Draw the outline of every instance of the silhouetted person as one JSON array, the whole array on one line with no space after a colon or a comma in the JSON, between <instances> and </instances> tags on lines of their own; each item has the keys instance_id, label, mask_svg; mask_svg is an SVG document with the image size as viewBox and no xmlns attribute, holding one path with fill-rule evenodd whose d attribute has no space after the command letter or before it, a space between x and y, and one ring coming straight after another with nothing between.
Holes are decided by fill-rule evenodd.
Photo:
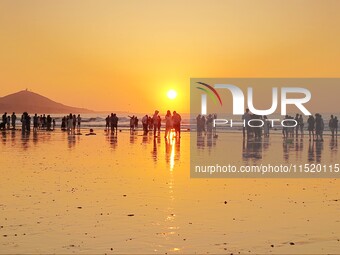
<instances>
[{"instance_id":1,"label":"silhouetted person","mask_svg":"<svg viewBox=\"0 0 340 255\"><path fill-rule=\"evenodd\" d=\"M12 123L12 127L15 131L16 126L16 122L17 116L16 118L15 112L13 112L11 118Z\"/></svg>"},{"instance_id":2,"label":"silhouetted person","mask_svg":"<svg viewBox=\"0 0 340 255\"><path fill-rule=\"evenodd\" d=\"M74 134L75 132L77 123L77 119L76 115L73 115L72 118L72 128Z\"/></svg>"},{"instance_id":3,"label":"silhouetted person","mask_svg":"<svg viewBox=\"0 0 340 255\"><path fill-rule=\"evenodd\" d=\"M80 132L81 126L81 119L82 121L80 114L78 114L77 119L77 131Z\"/></svg>"},{"instance_id":4,"label":"silhouetted person","mask_svg":"<svg viewBox=\"0 0 340 255\"><path fill-rule=\"evenodd\" d=\"M33 132L36 132L38 128L38 120L39 118L36 113L33 117Z\"/></svg>"},{"instance_id":5,"label":"silhouetted person","mask_svg":"<svg viewBox=\"0 0 340 255\"><path fill-rule=\"evenodd\" d=\"M302 115L299 115L298 124L300 129L300 133L302 137L303 136L304 122Z\"/></svg>"},{"instance_id":6,"label":"silhouetted person","mask_svg":"<svg viewBox=\"0 0 340 255\"><path fill-rule=\"evenodd\" d=\"M61 126L61 130L64 131L68 128L65 127L67 126L66 122L67 122L65 115L62 119Z\"/></svg>"},{"instance_id":7,"label":"silhouetted person","mask_svg":"<svg viewBox=\"0 0 340 255\"><path fill-rule=\"evenodd\" d=\"M142 119L143 132L145 136L148 132L148 115L145 115Z\"/></svg>"},{"instance_id":8,"label":"silhouetted person","mask_svg":"<svg viewBox=\"0 0 340 255\"><path fill-rule=\"evenodd\" d=\"M197 133L200 134L202 132L201 119L201 115L199 114L196 118Z\"/></svg>"},{"instance_id":9,"label":"silhouetted person","mask_svg":"<svg viewBox=\"0 0 340 255\"><path fill-rule=\"evenodd\" d=\"M267 116L263 116L263 120L264 124L263 126L264 134L265 137L269 137L270 122L268 120Z\"/></svg>"},{"instance_id":10,"label":"silhouetted person","mask_svg":"<svg viewBox=\"0 0 340 255\"><path fill-rule=\"evenodd\" d=\"M161 125L161 118L159 115L158 118L157 127L158 133L160 133Z\"/></svg>"},{"instance_id":11,"label":"silhouetted person","mask_svg":"<svg viewBox=\"0 0 340 255\"><path fill-rule=\"evenodd\" d=\"M149 116L148 121L148 128L149 130L153 130L154 123L153 122L153 118L152 120L151 116Z\"/></svg>"},{"instance_id":12,"label":"silhouetted person","mask_svg":"<svg viewBox=\"0 0 340 255\"><path fill-rule=\"evenodd\" d=\"M248 137L250 133L250 127L248 123L250 119L251 121L251 116L248 108L247 108L245 113L243 114L242 119L244 121L243 132L243 136L245 136L247 134Z\"/></svg>"},{"instance_id":13,"label":"silhouetted person","mask_svg":"<svg viewBox=\"0 0 340 255\"><path fill-rule=\"evenodd\" d=\"M315 127L316 141L323 141L322 137L323 121L320 114L316 113L318 114L315 114Z\"/></svg>"},{"instance_id":14,"label":"silhouetted person","mask_svg":"<svg viewBox=\"0 0 340 255\"><path fill-rule=\"evenodd\" d=\"M202 118L200 119L201 121L201 125L200 123L202 130L202 132L204 132L205 134L206 130L206 119L204 115L200 117Z\"/></svg>"},{"instance_id":15,"label":"silhouetted person","mask_svg":"<svg viewBox=\"0 0 340 255\"><path fill-rule=\"evenodd\" d=\"M29 115L26 113L27 114L26 119L26 128L27 132L30 132L31 123L31 119L30 115Z\"/></svg>"},{"instance_id":16,"label":"silhouetted person","mask_svg":"<svg viewBox=\"0 0 340 255\"><path fill-rule=\"evenodd\" d=\"M22 124L22 133L25 133L26 131L26 118L27 114L28 113L24 112L21 117L21 120L20 120Z\"/></svg>"},{"instance_id":17,"label":"silhouetted person","mask_svg":"<svg viewBox=\"0 0 340 255\"><path fill-rule=\"evenodd\" d=\"M335 136L337 139L338 125L338 120L336 116L334 119Z\"/></svg>"},{"instance_id":18,"label":"silhouetted person","mask_svg":"<svg viewBox=\"0 0 340 255\"><path fill-rule=\"evenodd\" d=\"M173 111L172 121L173 125L173 129L174 128L176 133L176 137L180 138L181 128L181 116L175 111Z\"/></svg>"},{"instance_id":19,"label":"silhouetted person","mask_svg":"<svg viewBox=\"0 0 340 255\"><path fill-rule=\"evenodd\" d=\"M331 117L329 121L329 126L331 133L332 137L334 137L335 129L334 123L335 124L334 120L334 116L332 114Z\"/></svg>"},{"instance_id":20,"label":"silhouetted person","mask_svg":"<svg viewBox=\"0 0 340 255\"><path fill-rule=\"evenodd\" d=\"M109 131L110 129L110 115L108 115L105 120L106 122L106 130Z\"/></svg>"},{"instance_id":21,"label":"silhouetted person","mask_svg":"<svg viewBox=\"0 0 340 255\"><path fill-rule=\"evenodd\" d=\"M212 134L213 128L213 115L211 114L210 113L207 117L206 121L207 129L208 134Z\"/></svg>"},{"instance_id":22,"label":"silhouetted person","mask_svg":"<svg viewBox=\"0 0 340 255\"><path fill-rule=\"evenodd\" d=\"M156 110L152 118L152 120L151 120L154 131L154 137L156 137L156 135L158 124L158 116L159 112L160 111Z\"/></svg>"},{"instance_id":23,"label":"silhouetted person","mask_svg":"<svg viewBox=\"0 0 340 255\"><path fill-rule=\"evenodd\" d=\"M139 118L138 120L137 116L135 116L134 122L134 126L137 131L138 128Z\"/></svg>"},{"instance_id":24,"label":"silhouetted person","mask_svg":"<svg viewBox=\"0 0 340 255\"><path fill-rule=\"evenodd\" d=\"M298 133L300 128L299 123L299 114L296 114L295 118L293 119L295 120L297 125L295 127L295 133L296 137L298 137Z\"/></svg>"},{"instance_id":25,"label":"silhouetted person","mask_svg":"<svg viewBox=\"0 0 340 255\"><path fill-rule=\"evenodd\" d=\"M46 120L46 129L47 131L51 131L52 125L52 119L50 115L47 115Z\"/></svg>"},{"instance_id":26,"label":"silhouetted person","mask_svg":"<svg viewBox=\"0 0 340 255\"><path fill-rule=\"evenodd\" d=\"M133 132L134 131L135 123L135 116L134 115L132 116L127 116L130 117L130 132Z\"/></svg>"},{"instance_id":27,"label":"silhouetted person","mask_svg":"<svg viewBox=\"0 0 340 255\"><path fill-rule=\"evenodd\" d=\"M41 121L41 124L43 129L46 128L46 117L44 113Z\"/></svg>"},{"instance_id":28,"label":"silhouetted person","mask_svg":"<svg viewBox=\"0 0 340 255\"><path fill-rule=\"evenodd\" d=\"M314 141L314 137L315 123L315 118L311 115L310 115L307 121L308 125L309 136L309 140L310 142L312 138L312 136Z\"/></svg>"},{"instance_id":29,"label":"silhouetted person","mask_svg":"<svg viewBox=\"0 0 340 255\"><path fill-rule=\"evenodd\" d=\"M7 129L10 129L11 118L8 114L6 122L7 126Z\"/></svg>"},{"instance_id":30,"label":"silhouetted person","mask_svg":"<svg viewBox=\"0 0 340 255\"><path fill-rule=\"evenodd\" d=\"M168 109L166 116L165 117L165 136L163 137L167 138L169 133L171 132L172 126L172 118L171 113Z\"/></svg>"},{"instance_id":31,"label":"silhouetted person","mask_svg":"<svg viewBox=\"0 0 340 255\"><path fill-rule=\"evenodd\" d=\"M117 135L118 131L118 120L119 120L117 116L116 117L116 113L114 113L112 117L112 128L111 132L114 133L116 133Z\"/></svg>"},{"instance_id":32,"label":"silhouetted person","mask_svg":"<svg viewBox=\"0 0 340 255\"><path fill-rule=\"evenodd\" d=\"M7 112L5 112L2 116L2 125L1 125L4 130L6 129L7 117Z\"/></svg>"},{"instance_id":33,"label":"silhouetted person","mask_svg":"<svg viewBox=\"0 0 340 255\"><path fill-rule=\"evenodd\" d=\"M73 116L71 112L68 117L67 124L67 128L69 133L73 132L72 131L73 125Z\"/></svg>"}]
</instances>

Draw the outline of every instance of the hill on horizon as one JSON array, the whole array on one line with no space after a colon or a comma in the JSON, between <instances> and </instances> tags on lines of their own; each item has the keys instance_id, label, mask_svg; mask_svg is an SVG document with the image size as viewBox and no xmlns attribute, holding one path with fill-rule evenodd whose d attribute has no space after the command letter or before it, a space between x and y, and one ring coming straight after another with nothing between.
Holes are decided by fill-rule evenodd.
<instances>
[{"instance_id":1,"label":"hill on horizon","mask_svg":"<svg viewBox=\"0 0 340 255\"><path fill-rule=\"evenodd\" d=\"M69 106L56 102L46 97L27 90L23 90L18 92L4 96L5 97L0 97L0 113L6 112L9 113L15 112L18 113L26 112L31 113L37 113L41 114L43 113L50 114L52 113L57 114L66 113L64 114L71 113L93 113L94 111L88 109Z\"/></svg>"}]
</instances>

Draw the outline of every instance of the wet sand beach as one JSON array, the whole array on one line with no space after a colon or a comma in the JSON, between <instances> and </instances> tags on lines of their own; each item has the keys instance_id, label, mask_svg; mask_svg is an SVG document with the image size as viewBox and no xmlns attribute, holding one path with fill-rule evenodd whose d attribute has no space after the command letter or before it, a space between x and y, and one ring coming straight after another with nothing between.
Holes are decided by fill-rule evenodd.
<instances>
[{"instance_id":1,"label":"wet sand beach","mask_svg":"<svg viewBox=\"0 0 340 255\"><path fill-rule=\"evenodd\" d=\"M34 253L81 254L177 254L218 254L233 253L300 254L340 253L340 192L339 179L190 179L190 133L183 133L180 141L175 139L168 142L162 137L155 139L151 136L142 136L142 131L131 136L126 130L114 137L98 129L95 136L77 136L59 132L40 132L26 136L10 131L3 132L0 147L0 178L1 182L0 203L0 254ZM261 144L261 160L274 156L281 160L308 160L309 144L307 137L297 143L293 140L285 145L280 135L268 138L268 145ZM243 144L241 134L224 134L230 141L230 148L225 153L234 160L245 163L257 159L246 155L252 155ZM338 146L326 137L320 153L323 160L338 161ZM197 144L199 150L212 150L214 142L219 143L215 141ZM317 162L316 147L313 160Z\"/></svg>"}]
</instances>

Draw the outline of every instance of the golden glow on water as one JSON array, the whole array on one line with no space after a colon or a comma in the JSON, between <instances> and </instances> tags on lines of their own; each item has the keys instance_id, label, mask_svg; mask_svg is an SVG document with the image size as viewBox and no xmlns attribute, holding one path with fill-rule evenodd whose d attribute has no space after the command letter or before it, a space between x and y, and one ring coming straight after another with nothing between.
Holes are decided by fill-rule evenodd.
<instances>
[{"instance_id":1,"label":"golden glow on water","mask_svg":"<svg viewBox=\"0 0 340 255\"><path fill-rule=\"evenodd\" d=\"M176 134L173 129L170 133L170 142L169 140L171 148L170 161L170 171L173 171L175 163L175 144Z\"/></svg>"},{"instance_id":2,"label":"golden glow on water","mask_svg":"<svg viewBox=\"0 0 340 255\"><path fill-rule=\"evenodd\" d=\"M0 149L0 163L2 167L0 172L1 188L0 197L1 225L0 234L1 252L14 254L29 253L56 253L60 254L99 253L116 253L120 254L179 253L189 254L200 253L225 253L225 247L228 253L267 253L268 249L280 254L295 253L340 253L337 239L340 235L338 218L340 189L338 179L192 179L189 172L190 160L190 135L184 132L178 140L171 134L172 139L153 138L153 134L142 137L141 132L132 134L121 132L116 138L102 131L96 130L97 136L79 136L75 138L59 132L40 132L36 135L23 136L18 132L5 132L1 134ZM285 159L307 161L309 157L308 139L296 148L285 144L280 137L273 136L259 148L242 143L242 138L231 134L226 137L230 142L224 154L240 162L253 160L248 155ZM324 161L339 161L337 145L327 139L320 155ZM201 144L197 143L200 151L213 151L217 145L206 136ZM216 142L220 142L223 136L219 136ZM289 242L297 244L292 247Z\"/></svg>"}]
</instances>

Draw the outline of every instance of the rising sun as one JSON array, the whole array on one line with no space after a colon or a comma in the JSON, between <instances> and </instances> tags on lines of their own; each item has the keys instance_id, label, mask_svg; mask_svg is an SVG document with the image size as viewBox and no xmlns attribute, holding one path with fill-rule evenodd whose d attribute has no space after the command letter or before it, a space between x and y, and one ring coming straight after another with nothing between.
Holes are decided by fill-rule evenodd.
<instances>
[{"instance_id":1,"label":"rising sun","mask_svg":"<svg viewBox=\"0 0 340 255\"><path fill-rule=\"evenodd\" d=\"M172 100L176 98L177 96L177 92L174 90L172 89L167 92L167 97Z\"/></svg>"}]
</instances>

